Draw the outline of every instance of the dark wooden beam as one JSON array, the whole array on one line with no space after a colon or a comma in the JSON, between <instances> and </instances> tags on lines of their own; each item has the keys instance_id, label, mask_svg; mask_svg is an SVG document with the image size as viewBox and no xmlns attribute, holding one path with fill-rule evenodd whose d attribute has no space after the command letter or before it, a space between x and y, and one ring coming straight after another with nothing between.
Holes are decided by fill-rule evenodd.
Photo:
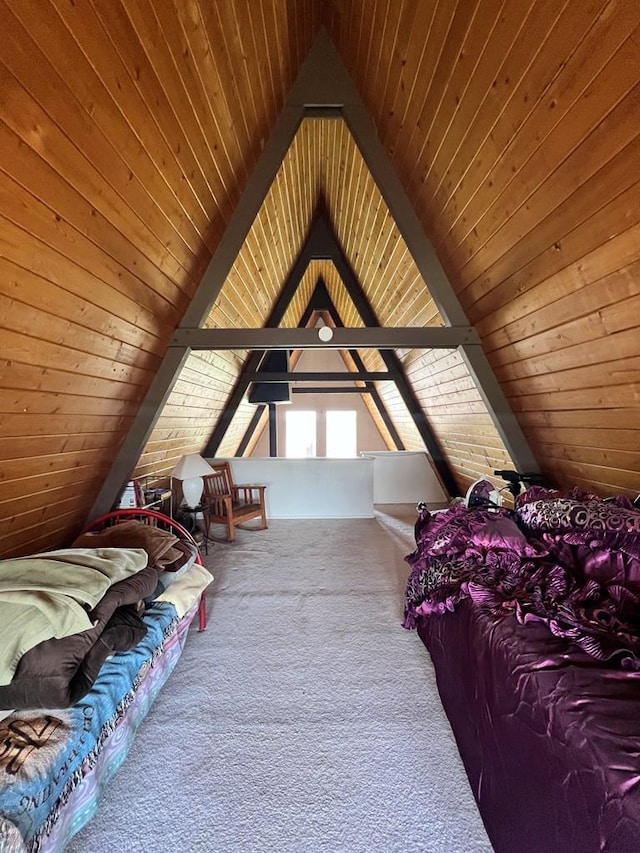
<instances>
[{"instance_id":1,"label":"dark wooden beam","mask_svg":"<svg viewBox=\"0 0 640 853\"><path fill-rule=\"evenodd\" d=\"M379 347L380 354L395 383L429 453L442 483L451 496L459 495L459 489L448 462L407 378L401 361L394 350ZM316 231L318 241L328 252L360 316L367 327L367 333L386 333L399 331L392 329L382 329L358 279L349 262L327 217L320 217ZM424 333L448 330L453 331L452 327L429 327L419 330ZM393 334L385 340L394 340ZM347 330L336 330L336 335L340 332Z\"/></svg>"},{"instance_id":2,"label":"dark wooden beam","mask_svg":"<svg viewBox=\"0 0 640 853\"><path fill-rule=\"evenodd\" d=\"M276 328L268 326L260 329L205 328L177 329L172 338L172 346L188 347L194 350L226 350L249 349L269 350L294 349L412 349L454 349L463 344L480 344L475 328L469 326L459 327L433 326L425 327L373 327L337 328L333 330L333 337L327 341L321 340L316 328Z\"/></svg>"},{"instance_id":3,"label":"dark wooden beam","mask_svg":"<svg viewBox=\"0 0 640 853\"><path fill-rule=\"evenodd\" d=\"M297 381L305 382L342 381L396 381L398 377L396 373L389 371L366 371L360 372L348 371L298 371L266 372L259 370L255 371L245 371L243 377L251 382L268 383L281 383Z\"/></svg>"},{"instance_id":4,"label":"dark wooden beam","mask_svg":"<svg viewBox=\"0 0 640 853\"><path fill-rule=\"evenodd\" d=\"M258 350L250 353L223 411L210 436L203 452L204 456L210 458L214 457L251 381L245 379L245 373L257 371L265 351L272 347L257 347L250 343L236 348ZM272 336L291 330L277 328L288 308L312 257L309 236L302 247L279 295L264 328L260 330L228 330L234 333L238 331L253 332L262 332ZM252 434L247 429L241 443L246 447ZM292 349L284 344L273 349ZM191 332L199 333L209 331L202 329L191 330ZM207 349L219 349L216 345L203 347ZM310 233L314 231L315 221L312 221Z\"/></svg>"},{"instance_id":5,"label":"dark wooden beam","mask_svg":"<svg viewBox=\"0 0 640 853\"><path fill-rule=\"evenodd\" d=\"M366 383L365 387L371 398L397 450L405 450L404 444L388 412L381 396L373 383ZM315 302L318 306L323 305L336 328L343 328L344 324L329 294L324 281L320 280L317 285L312 296L312 302ZM349 354L358 370L363 372L366 368L358 350L349 350Z\"/></svg>"},{"instance_id":6,"label":"dark wooden beam","mask_svg":"<svg viewBox=\"0 0 640 853\"><path fill-rule=\"evenodd\" d=\"M255 431L259 424L266 407L264 404L260 404L256 408L249 425L245 431L244 435L236 451L236 456L241 457L243 456Z\"/></svg>"},{"instance_id":7,"label":"dark wooden beam","mask_svg":"<svg viewBox=\"0 0 640 853\"><path fill-rule=\"evenodd\" d=\"M327 394L331 393L340 394L356 393L361 395L366 394L372 394L371 390L367 387L347 386L314 386L309 388L295 387L291 389L293 394Z\"/></svg>"},{"instance_id":8,"label":"dark wooden beam","mask_svg":"<svg viewBox=\"0 0 640 853\"><path fill-rule=\"evenodd\" d=\"M405 449L403 442L395 427L377 390L372 382L366 382L363 387L342 386L331 388L324 386L309 389L292 387L292 393L355 393L369 395L387 429L396 449L401 450ZM308 304L300 321L299 327L307 327L311 321L313 314L323 312L327 315L335 328L343 328L344 325L326 287L324 280L320 277L317 282ZM249 425L238 448L236 455L243 456L259 423L261 418L262 409L253 416ZM350 350L349 353L358 371L365 372L366 368L357 350Z\"/></svg>"},{"instance_id":9,"label":"dark wooden beam","mask_svg":"<svg viewBox=\"0 0 640 853\"><path fill-rule=\"evenodd\" d=\"M269 416L269 449L271 457L278 457L277 425L277 418L276 405L272 403L268 404Z\"/></svg>"}]
</instances>

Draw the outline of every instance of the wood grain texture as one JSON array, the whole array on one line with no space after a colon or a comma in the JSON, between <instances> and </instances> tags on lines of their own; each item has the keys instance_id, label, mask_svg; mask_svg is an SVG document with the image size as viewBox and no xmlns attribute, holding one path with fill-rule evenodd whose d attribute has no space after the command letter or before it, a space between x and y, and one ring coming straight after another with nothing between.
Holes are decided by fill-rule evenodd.
<instances>
[{"instance_id":1,"label":"wood grain texture","mask_svg":"<svg viewBox=\"0 0 640 853\"><path fill-rule=\"evenodd\" d=\"M330 30L374 120L381 138L471 322L477 326L489 359L548 478L555 484L577 484L605 494L615 491L638 494L640 473L634 453L638 437L638 399L635 366L639 352L637 303L639 245L637 237L640 105L639 9L634 3L599 0L576 3L540 2L519 4L519 14L497 0L425 4L424 15L411 17L411 3L358 3L335 3ZM412 377L431 412L439 412L446 429L440 437L461 477L474 470L451 445L448 429L455 430L454 445L466 435L454 422L472 402L448 372L430 377L422 361ZM495 434L485 416L468 411L464 417L484 419L469 447L474 459L493 463ZM386 22L386 43L372 13L355 32L349 26L359 11L374 4ZM393 68L368 67L369 56L388 56ZM572 428L581 441L569 442Z\"/></svg>"},{"instance_id":2,"label":"wood grain texture","mask_svg":"<svg viewBox=\"0 0 640 853\"><path fill-rule=\"evenodd\" d=\"M0 409L0 541L3 556L67 543L82 522L251 175L314 37L324 24L351 75L398 175L547 477L554 484L635 495L640 489L638 393L640 280L640 6L629 0L424 0L220 0L166 0L0 0ZM307 119L302 125L206 323L211 326L253 327L265 324L306 237L316 205L324 203L337 236L379 322L386 326L439 325L442 320L360 155L341 120ZM479 395L455 353L400 352L407 376L461 486L511 462ZM246 352L191 355L139 460L131 460L132 470L162 479L183 453L202 449L239 376ZM324 280L345 325L361 325L355 306L331 261L311 263L281 324L298 325L319 277ZM379 382L379 390L406 448L423 448L417 431L394 385ZM224 453L234 453L254 409L242 405L225 439ZM376 352L361 353L370 369L381 364Z\"/></svg>"}]
</instances>

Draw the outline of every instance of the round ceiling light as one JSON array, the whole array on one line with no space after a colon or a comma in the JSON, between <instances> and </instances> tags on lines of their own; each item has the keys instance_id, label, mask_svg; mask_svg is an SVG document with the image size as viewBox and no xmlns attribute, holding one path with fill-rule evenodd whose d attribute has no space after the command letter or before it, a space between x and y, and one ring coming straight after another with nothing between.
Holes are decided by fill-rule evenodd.
<instances>
[{"instance_id":1,"label":"round ceiling light","mask_svg":"<svg viewBox=\"0 0 640 853\"><path fill-rule=\"evenodd\" d=\"M318 331L318 335L319 339L323 342L329 342L333 337L333 331L331 327L327 326L321 326Z\"/></svg>"}]
</instances>

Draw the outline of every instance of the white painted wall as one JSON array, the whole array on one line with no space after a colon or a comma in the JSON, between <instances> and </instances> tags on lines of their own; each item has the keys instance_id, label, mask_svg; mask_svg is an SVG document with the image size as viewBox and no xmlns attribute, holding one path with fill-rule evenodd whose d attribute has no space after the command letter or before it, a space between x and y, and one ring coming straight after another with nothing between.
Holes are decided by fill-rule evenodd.
<instances>
[{"instance_id":1,"label":"white painted wall","mask_svg":"<svg viewBox=\"0 0 640 853\"><path fill-rule=\"evenodd\" d=\"M425 453L412 451L380 451L362 454L374 462L374 476L373 496L375 504L389 504L416 503L423 500L429 503L446 503L448 498Z\"/></svg>"},{"instance_id":2,"label":"white painted wall","mask_svg":"<svg viewBox=\"0 0 640 853\"><path fill-rule=\"evenodd\" d=\"M425 451L388 451L359 394L292 394L292 404L277 406L278 432L278 458L269 457L268 427L264 430L251 458L230 458L236 481L267 484L267 514L271 518L372 517L374 504L415 504L422 500L435 504L445 504L449 501ZM332 409L355 409L358 414L358 451L361 459L325 459L324 412ZM292 409L315 410L318 414L317 452L319 456L313 459L285 459L285 412ZM338 352L331 350L306 350L301 357L295 369L314 371L342 371L346 369Z\"/></svg>"},{"instance_id":3,"label":"white painted wall","mask_svg":"<svg viewBox=\"0 0 640 853\"><path fill-rule=\"evenodd\" d=\"M373 517L373 482L374 462L372 458L338 459L312 458L308 459L260 458L233 458L218 461L229 461L236 484L259 484L267 486L266 493L267 518L358 518Z\"/></svg>"}]
</instances>

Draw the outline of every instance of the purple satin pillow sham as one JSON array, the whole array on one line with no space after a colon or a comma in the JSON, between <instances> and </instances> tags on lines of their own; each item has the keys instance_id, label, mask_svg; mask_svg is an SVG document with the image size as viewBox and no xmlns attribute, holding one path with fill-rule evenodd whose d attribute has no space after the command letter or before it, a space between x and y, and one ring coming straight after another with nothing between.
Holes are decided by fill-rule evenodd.
<instances>
[{"instance_id":1,"label":"purple satin pillow sham","mask_svg":"<svg viewBox=\"0 0 640 853\"><path fill-rule=\"evenodd\" d=\"M448 555L465 552L470 549L511 551L520 556L531 557L541 556L545 552L527 539L514 520L510 518L506 510L489 510L482 508L468 509L463 506L457 506L437 515L423 514L416 526L416 540L419 548L433 555Z\"/></svg>"},{"instance_id":2,"label":"purple satin pillow sham","mask_svg":"<svg viewBox=\"0 0 640 853\"><path fill-rule=\"evenodd\" d=\"M507 550L524 557L539 557L545 552L529 541L513 520L505 516L495 516L476 528L472 536L472 543L488 550Z\"/></svg>"},{"instance_id":3,"label":"purple satin pillow sham","mask_svg":"<svg viewBox=\"0 0 640 853\"><path fill-rule=\"evenodd\" d=\"M610 502L595 498L552 497L521 503L516 510L516 516L520 525L527 531L547 541L559 540L580 550L575 555L586 576L595 577L601 582L640 582L640 513L626 499Z\"/></svg>"},{"instance_id":4,"label":"purple satin pillow sham","mask_svg":"<svg viewBox=\"0 0 640 853\"><path fill-rule=\"evenodd\" d=\"M543 532L582 531L640 534L640 511L597 499L578 500L568 497L556 497L523 503L516 510L517 519L528 529Z\"/></svg>"}]
</instances>

